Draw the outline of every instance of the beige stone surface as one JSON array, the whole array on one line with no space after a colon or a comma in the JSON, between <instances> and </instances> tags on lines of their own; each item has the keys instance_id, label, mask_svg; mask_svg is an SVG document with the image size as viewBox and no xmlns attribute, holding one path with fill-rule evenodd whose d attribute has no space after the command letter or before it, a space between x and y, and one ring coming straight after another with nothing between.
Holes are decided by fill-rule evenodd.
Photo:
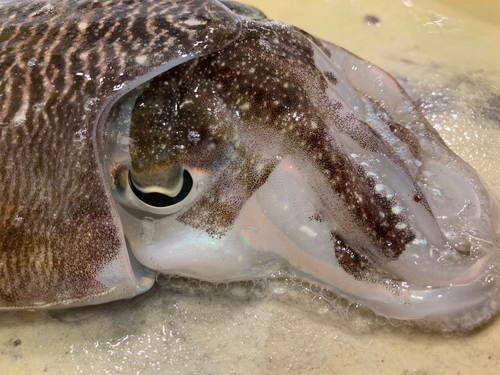
<instances>
[{"instance_id":1,"label":"beige stone surface","mask_svg":"<svg viewBox=\"0 0 500 375\"><path fill-rule=\"evenodd\" d=\"M497 374L500 370L500 318L472 333L448 335L420 332L387 324L383 326L349 323L334 311L320 314L311 310L303 300L278 297L240 299L214 294L204 295L172 292L164 288L154 291L139 301L105 312L90 312L82 317L72 313L59 317L65 321L41 319L37 316L0 316L0 374L151 374L285 374ZM273 18L297 25L318 36L340 45L406 81L431 122L455 151L477 169L495 194L500 198L500 70L498 66L500 59L500 7L495 0L458 1L404 0L247 0ZM367 25L366 16L376 17L381 24Z\"/></svg>"}]
</instances>

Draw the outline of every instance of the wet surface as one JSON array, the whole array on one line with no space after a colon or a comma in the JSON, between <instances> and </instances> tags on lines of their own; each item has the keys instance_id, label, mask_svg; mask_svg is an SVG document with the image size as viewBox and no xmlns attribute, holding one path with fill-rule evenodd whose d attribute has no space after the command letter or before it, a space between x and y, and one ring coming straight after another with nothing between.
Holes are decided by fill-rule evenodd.
<instances>
[{"instance_id":1,"label":"wet surface","mask_svg":"<svg viewBox=\"0 0 500 375\"><path fill-rule=\"evenodd\" d=\"M294 373L323 374L344 372L351 373L434 373L495 373L500 363L497 349L500 343L500 321L498 317L474 332L465 334L424 333L395 321L379 321L352 305L350 314L345 312L348 306L339 301L338 306L326 309L313 303L311 298L277 286L270 297L260 298L256 296L230 297L226 293L176 292L164 286L134 302L93 310L55 314L49 319L39 313L27 315L11 314L0 317L0 367L6 373L29 374L37 373L94 374L119 373L131 374L168 373L190 374L239 373ZM498 69L500 28L490 21L495 5L487 16L478 11L469 14L470 6L459 4L451 9L449 2L375 1L276 1L271 4L263 0L250 2L271 17L297 25L318 36L338 44L380 66L406 83L429 120L449 145L478 171L496 196L500 197L500 112L500 73ZM367 14L381 21L379 26L367 25ZM490 5L485 1L478 5Z\"/></svg>"}]
</instances>

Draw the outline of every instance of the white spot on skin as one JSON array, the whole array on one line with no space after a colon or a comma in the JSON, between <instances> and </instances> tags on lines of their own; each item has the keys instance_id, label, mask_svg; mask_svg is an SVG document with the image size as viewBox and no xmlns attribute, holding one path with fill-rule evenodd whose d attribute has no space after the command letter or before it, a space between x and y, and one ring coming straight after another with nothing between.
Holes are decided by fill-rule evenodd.
<instances>
[{"instance_id":1,"label":"white spot on skin","mask_svg":"<svg viewBox=\"0 0 500 375\"><path fill-rule=\"evenodd\" d=\"M147 60L147 56L145 55L139 55L141 56L137 56L135 59L136 62L141 65L145 65L145 64Z\"/></svg>"},{"instance_id":2,"label":"white spot on skin","mask_svg":"<svg viewBox=\"0 0 500 375\"><path fill-rule=\"evenodd\" d=\"M125 85L125 83L121 83L123 84L116 85L113 87L113 91L118 91L122 89L123 89L123 88Z\"/></svg>"},{"instance_id":3,"label":"white spot on skin","mask_svg":"<svg viewBox=\"0 0 500 375\"><path fill-rule=\"evenodd\" d=\"M406 228L407 226L407 224L403 223L399 223L396 225L396 229L397 229L401 230Z\"/></svg>"},{"instance_id":4,"label":"white spot on skin","mask_svg":"<svg viewBox=\"0 0 500 375\"><path fill-rule=\"evenodd\" d=\"M436 196L442 196L442 194L440 190L436 188L432 188L431 191L432 189L432 194Z\"/></svg>"},{"instance_id":5,"label":"white spot on skin","mask_svg":"<svg viewBox=\"0 0 500 375\"><path fill-rule=\"evenodd\" d=\"M405 208L400 206L396 206L391 209L391 211L395 214L400 214L404 209Z\"/></svg>"},{"instance_id":6,"label":"white spot on skin","mask_svg":"<svg viewBox=\"0 0 500 375\"><path fill-rule=\"evenodd\" d=\"M78 22L78 27L80 31L83 31L87 29L88 25L88 23L86 22L80 22L79 24Z\"/></svg>"},{"instance_id":7,"label":"white spot on skin","mask_svg":"<svg viewBox=\"0 0 500 375\"><path fill-rule=\"evenodd\" d=\"M15 118L14 123L15 121L15 127L19 127L24 125L25 124L27 119L25 114L23 114Z\"/></svg>"},{"instance_id":8,"label":"white spot on skin","mask_svg":"<svg viewBox=\"0 0 500 375\"><path fill-rule=\"evenodd\" d=\"M250 109L250 103L247 102L241 105L240 106L239 108L242 110L246 110Z\"/></svg>"},{"instance_id":9,"label":"white spot on skin","mask_svg":"<svg viewBox=\"0 0 500 375\"><path fill-rule=\"evenodd\" d=\"M427 243L427 242L426 238L422 238L424 239L415 239L411 242L414 244L422 244L426 245Z\"/></svg>"},{"instance_id":10,"label":"white spot on skin","mask_svg":"<svg viewBox=\"0 0 500 375\"><path fill-rule=\"evenodd\" d=\"M375 190L378 192L382 192L380 191L384 190L385 186L382 184L378 184L375 186Z\"/></svg>"},{"instance_id":11,"label":"white spot on skin","mask_svg":"<svg viewBox=\"0 0 500 375\"><path fill-rule=\"evenodd\" d=\"M306 226L302 226L298 229L301 231L305 233L309 236L312 237L316 237L317 235L317 233L313 230L310 228Z\"/></svg>"},{"instance_id":12,"label":"white spot on skin","mask_svg":"<svg viewBox=\"0 0 500 375\"><path fill-rule=\"evenodd\" d=\"M206 21L197 19L189 19L185 21L184 20L184 24L190 26L194 26L205 25L206 23Z\"/></svg>"}]
</instances>

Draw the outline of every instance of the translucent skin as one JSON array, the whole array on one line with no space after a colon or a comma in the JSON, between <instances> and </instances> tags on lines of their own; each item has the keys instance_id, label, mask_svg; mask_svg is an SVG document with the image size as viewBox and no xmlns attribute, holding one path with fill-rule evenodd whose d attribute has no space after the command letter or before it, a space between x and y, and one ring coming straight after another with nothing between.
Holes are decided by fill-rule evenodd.
<instances>
[{"instance_id":1,"label":"translucent skin","mask_svg":"<svg viewBox=\"0 0 500 375\"><path fill-rule=\"evenodd\" d=\"M204 31L216 9L236 26L217 30L228 38L214 38L209 50L197 48L204 38L187 38L185 54L163 56L155 61L136 51L132 66L149 63L126 81L126 89L100 96L99 111L94 113L93 141L87 145L95 153L97 170L109 192L101 195L101 203L112 213L118 239L117 252L127 259L127 247L137 261L125 277L134 282L146 276L144 269L218 282L264 278L283 267L383 316L401 319L423 319L447 329L473 328L497 312L499 206L474 170L450 151L400 85L386 73L333 44L321 41L294 27L267 19L257 9L229 2L207 2L214 7L209 15L178 22ZM104 301L90 290L78 303ZM115 280L104 285L110 289L122 283ZM99 267L105 270L110 261L106 258ZM70 301L56 298L54 304ZM115 298L132 296L134 291ZM134 46L141 49L143 40Z\"/></svg>"},{"instance_id":2,"label":"translucent skin","mask_svg":"<svg viewBox=\"0 0 500 375\"><path fill-rule=\"evenodd\" d=\"M187 276L210 281L231 281L265 277L284 267L384 316L401 319L422 319L446 329L473 328L496 312L498 253L497 243L499 206L474 170L450 151L400 85L388 74L335 45L320 41L300 30L275 21L242 19L242 31L234 43L213 54L188 61L158 76L117 103L108 129L126 140L117 148L115 138L108 139L109 160L122 165L141 186L150 181L149 191L162 191L161 179L171 175L174 167L183 166L202 189L193 189L185 201L166 207L152 207L137 199L126 183L113 191L115 199L124 207L118 210L131 248L140 263L164 273Z\"/></svg>"}]
</instances>

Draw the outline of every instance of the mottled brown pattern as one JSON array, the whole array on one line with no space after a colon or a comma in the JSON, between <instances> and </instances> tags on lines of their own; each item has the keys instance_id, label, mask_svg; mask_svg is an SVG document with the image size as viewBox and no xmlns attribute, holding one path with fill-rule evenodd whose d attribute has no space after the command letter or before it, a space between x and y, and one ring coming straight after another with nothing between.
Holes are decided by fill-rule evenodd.
<instances>
[{"instance_id":1,"label":"mottled brown pattern","mask_svg":"<svg viewBox=\"0 0 500 375\"><path fill-rule=\"evenodd\" d=\"M362 256L345 243L335 232L331 232L331 241L333 242L334 246L335 255L340 266L349 274L358 280L371 281L369 276L373 276L373 266L366 256Z\"/></svg>"},{"instance_id":2,"label":"mottled brown pattern","mask_svg":"<svg viewBox=\"0 0 500 375\"><path fill-rule=\"evenodd\" d=\"M419 142L417 138L411 131L407 129L402 125L394 121L384 110L380 103L373 102L372 106L379 118L389 125L390 130L402 141L406 143L411 153L415 158L420 159L421 155L421 150Z\"/></svg>"},{"instance_id":3,"label":"mottled brown pattern","mask_svg":"<svg viewBox=\"0 0 500 375\"><path fill-rule=\"evenodd\" d=\"M331 84L336 85L338 82L337 78L336 78L332 72L326 71L324 73L325 76Z\"/></svg>"},{"instance_id":4,"label":"mottled brown pattern","mask_svg":"<svg viewBox=\"0 0 500 375\"><path fill-rule=\"evenodd\" d=\"M122 85L181 55L198 51L211 52L230 42L239 32L239 22L225 7L214 1L202 0L180 0L168 1L148 0L78 1L63 0L34 2L28 1L0 6L0 162L0 307L30 307L35 302L53 303L90 297L106 289L94 278L106 264L114 259L124 244L116 224L107 186L99 173L92 137L93 127L99 108Z\"/></svg>"},{"instance_id":5,"label":"mottled brown pattern","mask_svg":"<svg viewBox=\"0 0 500 375\"><path fill-rule=\"evenodd\" d=\"M367 257L360 254L352 248L341 238L335 232L331 232L331 240L334 245L335 256L340 266L350 275L358 280L370 283L382 282L385 280L390 280L393 282L401 281L398 278L383 271L378 267Z\"/></svg>"},{"instance_id":6,"label":"mottled brown pattern","mask_svg":"<svg viewBox=\"0 0 500 375\"><path fill-rule=\"evenodd\" d=\"M326 184L343 204L344 210L336 219L346 226L357 225L369 238L383 259L396 259L416 236L409 230L396 229L396 224L406 221L405 213L394 214L395 201L375 192L375 183L334 138L330 124L348 135L363 148L377 152L381 150L406 172L404 163L368 124L361 121L353 115L341 116L342 104L328 98L326 92L328 85L324 75L315 65L313 48L306 34L284 24L244 20L241 36L229 46L217 52L177 67L157 77L136 101L130 133L132 141L131 151L133 172L140 176L153 176L161 170L179 164L204 169L211 175L219 176L216 182L177 220L196 228L201 228L218 238L231 228L243 204L265 181L276 164L276 157L295 156L304 160L324 176L323 180L310 182L313 187ZM265 172L256 176L241 178L243 171L250 171L260 164ZM195 130L199 135L195 141L189 139L189 133ZM263 154L262 150L276 149L276 154Z\"/></svg>"},{"instance_id":7,"label":"mottled brown pattern","mask_svg":"<svg viewBox=\"0 0 500 375\"><path fill-rule=\"evenodd\" d=\"M255 155L239 155L239 160L230 164L226 170L222 172L215 185L210 189L184 213L179 216L177 220L187 225L204 230L210 235L215 238L220 238L228 232L233 226L243 206L246 202L265 182L277 164L276 160L267 160L254 154ZM257 170L258 164L262 164L262 169Z\"/></svg>"},{"instance_id":8,"label":"mottled brown pattern","mask_svg":"<svg viewBox=\"0 0 500 375\"><path fill-rule=\"evenodd\" d=\"M420 145L417 139L413 133L400 124L392 121L389 124L390 130L401 140L407 144L411 153L417 160L420 156Z\"/></svg>"},{"instance_id":9,"label":"mottled brown pattern","mask_svg":"<svg viewBox=\"0 0 500 375\"><path fill-rule=\"evenodd\" d=\"M324 45L322 41L314 36L303 30L296 27L291 26L291 27L294 31L303 35L308 39L312 41L316 46L320 48L323 53L328 57L330 58L331 56L331 52Z\"/></svg>"}]
</instances>

